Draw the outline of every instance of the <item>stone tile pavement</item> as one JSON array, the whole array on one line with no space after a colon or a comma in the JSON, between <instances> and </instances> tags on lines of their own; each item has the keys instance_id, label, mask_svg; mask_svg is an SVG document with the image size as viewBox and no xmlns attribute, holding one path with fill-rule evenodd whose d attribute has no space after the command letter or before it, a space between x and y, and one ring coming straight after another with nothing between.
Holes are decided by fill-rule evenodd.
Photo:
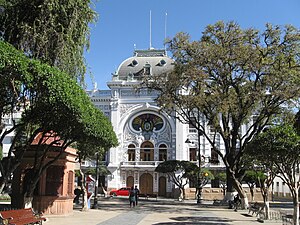
<instances>
[{"instance_id":1,"label":"stone tile pavement","mask_svg":"<svg viewBox=\"0 0 300 225\"><path fill-rule=\"evenodd\" d=\"M187 200L189 201L182 202L166 199L160 199L156 201L148 200L141 200L136 208L129 208L129 203L127 198L112 198L106 199L102 198L98 201L99 209L91 209L85 213L75 207L74 211L71 215L65 216L59 216L51 215L47 216L47 221L43 224L48 225L181 225L211 225L215 224L222 225L253 225L261 223L253 216L249 216L247 210L243 210L236 212L221 206L213 206L212 203L208 203L200 205L195 204L195 201ZM274 221L265 221L265 223L272 224L282 224L281 220Z\"/></svg>"}]
</instances>

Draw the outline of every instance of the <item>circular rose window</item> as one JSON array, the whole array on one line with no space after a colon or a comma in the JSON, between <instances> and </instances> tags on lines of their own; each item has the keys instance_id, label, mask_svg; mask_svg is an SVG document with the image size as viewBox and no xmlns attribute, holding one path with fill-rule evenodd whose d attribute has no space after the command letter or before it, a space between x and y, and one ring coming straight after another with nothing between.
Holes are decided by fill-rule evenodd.
<instances>
[{"instance_id":1,"label":"circular rose window","mask_svg":"<svg viewBox=\"0 0 300 225\"><path fill-rule=\"evenodd\" d=\"M147 113L148 114L143 114L138 116L133 119L132 124L133 129L137 131L144 131L149 132L154 130L157 131L163 128L163 120L162 118L158 116L153 114Z\"/></svg>"}]
</instances>

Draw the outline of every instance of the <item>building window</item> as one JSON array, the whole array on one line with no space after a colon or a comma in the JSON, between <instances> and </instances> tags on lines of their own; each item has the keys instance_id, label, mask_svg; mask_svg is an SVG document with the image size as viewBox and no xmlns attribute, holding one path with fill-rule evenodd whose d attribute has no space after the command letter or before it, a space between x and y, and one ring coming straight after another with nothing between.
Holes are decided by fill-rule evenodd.
<instances>
[{"instance_id":1,"label":"building window","mask_svg":"<svg viewBox=\"0 0 300 225\"><path fill-rule=\"evenodd\" d=\"M213 164L219 164L219 161L217 152L212 148L211 151L211 156L210 163Z\"/></svg>"},{"instance_id":2,"label":"building window","mask_svg":"<svg viewBox=\"0 0 300 225\"><path fill-rule=\"evenodd\" d=\"M74 173L73 171L69 171L68 176L68 187L67 192L69 196L73 196L73 186L74 180L73 182L74 177Z\"/></svg>"},{"instance_id":3,"label":"building window","mask_svg":"<svg viewBox=\"0 0 300 225\"><path fill-rule=\"evenodd\" d=\"M135 161L135 146L132 144L131 143L128 147L128 161Z\"/></svg>"},{"instance_id":4,"label":"building window","mask_svg":"<svg viewBox=\"0 0 300 225\"><path fill-rule=\"evenodd\" d=\"M192 161L197 161L197 153L196 148L190 148L189 151L189 160Z\"/></svg>"},{"instance_id":5,"label":"building window","mask_svg":"<svg viewBox=\"0 0 300 225\"><path fill-rule=\"evenodd\" d=\"M144 75L148 75L146 76L151 75L151 65L148 63L147 62L144 66Z\"/></svg>"},{"instance_id":6,"label":"building window","mask_svg":"<svg viewBox=\"0 0 300 225\"><path fill-rule=\"evenodd\" d=\"M46 176L46 195L51 196L58 196L63 194L63 180L64 170L64 166L51 166L47 169Z\"/></svg>"},{"instance_id":7,"label":"building window","mask_svg":"<svg viewBox=\"0 0 300 225\"><path fill-rule=\"evenodd\" d=\"M161 144L159 147L159 161L166 161L167 159L167 146L165 144Z\"/></svg>"},{"instance_id":8,"label":"building window","mask_svg":"<svg viewBox=\"0 0 300 225\"><path fill-rule=\"evenodd\" d=\"M140 157L141 161L154 161L154 153L153 144L151 142L148 141L144 142L141 146Z\"/></svg>"},{"instance_id":9,"label":"building window","mask_svg":"<svg viewBox=\"0 0 300 225\"><path fill-rule=\"evenodd\" d=\"M197 130L195 126L196 124L196 118L195 117L191 117L189 123L189 133L197 133Z\"/></svg>"}]
</instances>

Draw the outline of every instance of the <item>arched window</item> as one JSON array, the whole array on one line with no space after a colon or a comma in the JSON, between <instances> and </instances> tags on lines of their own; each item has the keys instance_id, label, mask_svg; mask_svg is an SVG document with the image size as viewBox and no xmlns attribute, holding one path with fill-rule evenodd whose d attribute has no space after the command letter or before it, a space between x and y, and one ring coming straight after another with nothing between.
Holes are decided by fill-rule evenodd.
<instances>
[{"instance_id":1,"label":"arched window","mask_svg":"<svg viewBox=\"0 0 300 225\"><path fill-rule=\"evenodd\" d=\"M165 144L161 144L159 147L159 161L166 161L167 159L167 146Z\"/></svg>"},{"instance_id":2,"label":"arched window","mask_svg":"<svg viewBox=\"0 0 300 225\"><path fill-rule=\"evenodd\" d=\"M135 161L135 145L131 144L128 146L128 161Z\"/></svg>"},{"instance_id":3,"label":"arched window","mask_svg":"<svg viewBox=\"0 0 300 225\"><path fill-rule=\"evenodd\" d=\"M154 147L152 143L148 141L147 141L143 143L142 142L140 154L141 161L154 161Z\"/></svg>"}]
</instances>

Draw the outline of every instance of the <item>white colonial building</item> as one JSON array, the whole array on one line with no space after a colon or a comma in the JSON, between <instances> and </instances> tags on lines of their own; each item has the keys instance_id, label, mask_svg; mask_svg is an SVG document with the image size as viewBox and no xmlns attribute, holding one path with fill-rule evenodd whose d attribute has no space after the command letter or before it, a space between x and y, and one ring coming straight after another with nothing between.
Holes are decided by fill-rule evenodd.
<instances>
[{"instance_id":1,"label":"white colonial building","mask_svg":"<svg viewBox=\"0 0 300 225\"><path fill-rule=\"evenodd\" d=\"M108 168L112 174L107 180L107 184L108 190L123 187L137 185L142 193L156 193L160 196L170 196L174 189L173 185L164 174L156 173L155 169L159 163L165 160L187 160L197 162L199 149L203 161L205 161L205 166L217 171L224 170L224 166L220 160L218 160L218 155L211 151L209 143L205 140L204 136L200 136L199 145L197 131L188 124L184 124L163 112L156 104L154 100L157 95L156 92L145 89L137 91L137 87L140 83L144 74L148 76L162 74L173 69L173 60L167 56L165 50L159 50L151 49L149 50L135 50L134 55L123 61L112 76L112 80L107 83L110 90L97 90L96 88L88 93L94 104L100 109L110 118L119 141L118 147L110 149L107 158L107 162ZM212 182L212 186L217 186L219 185ZM222 144L219 139L220 148L222 149ZM188 138L190 143L185 143Z\"/></svg>"},{"instance_id":2,"label":"white colonial building","mask_svg":"<svg viewBox=\"0 0 300 225\"><path fill-rule=\"evenodd\" d=\"M106 162L111 174L106 179L105 185L109 191L112 189L137 185L142 193L154 193L160 196L172 196L174 189L173 183L168 179L166 175L155 172L155 169L160 162L167 160L189 160L198 164L198 153L204 166L207 167L215 174L225 169L224 165L216 153L212 151L210 145L204 136L198 135L197 130L190 125L181 123L163 112L156 104L154 100L157 96L156 92L145 89L137 91L137 87L140 83L144 75L158 75L173 70L173 60L167 56L165 50L160 50L150 49L148 50L135 50L133 56L123 61L108 83L109 90L98 90L96 86L93 90L87 92L95 106L105 114L111 121L119 141L118 147L110 149L106 157ZM286 184L276 177L272 190L275 195L285 196L289 196L289 191ZM11 128L13 121L17 122L21 117L21 110L12 115L6 115L1 118L4 125L2 132ZM6 136L2 142L3 150L3 157L7 156L14 134L13 132ZM207 187L215 188L219 188L219 181L213 180ZM224 146L220 137L217 137L217 143L220 149L224 151ZM96 162L86 162L86 167L94 167ZM214 134L214 129L206 125L206 130ZM200 116L201 123L205 125L206 121ZM247 125L241 128L241 132L243 133ZM191 184L190 189L194 189Z\"/></svg>"}]
</instances>

